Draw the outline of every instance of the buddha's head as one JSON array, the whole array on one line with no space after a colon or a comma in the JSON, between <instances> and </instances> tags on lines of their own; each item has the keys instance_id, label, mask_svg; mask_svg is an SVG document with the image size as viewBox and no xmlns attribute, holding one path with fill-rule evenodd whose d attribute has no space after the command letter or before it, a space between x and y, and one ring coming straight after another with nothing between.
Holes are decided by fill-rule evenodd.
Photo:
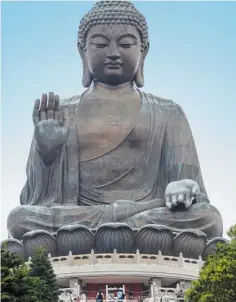
<instances>
[{"instance_id":1,"label":"buddha's head","mask_svg":"<svg viewBox=\"0 0 236 302\"><path fill-rule=\"evenodd\" d=\"M142 87L144 84L143 70L145 58L149 48L148 33L148 29L146 21L144 17L134 6L130 1L118 0L120 1L99 1L93 7L82 19L80 23L78 37L78 47L83 63L83 83L84 87L89 87L92 81L99 82L111 85L119 85L130 81L134 81L138 87Z\"/></svg>"}]
</instances>

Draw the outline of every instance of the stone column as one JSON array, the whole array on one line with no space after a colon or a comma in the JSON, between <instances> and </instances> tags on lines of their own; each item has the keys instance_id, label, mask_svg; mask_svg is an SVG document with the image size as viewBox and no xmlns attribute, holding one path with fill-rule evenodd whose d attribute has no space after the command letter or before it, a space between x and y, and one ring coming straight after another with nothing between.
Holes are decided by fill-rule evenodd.
<instances>
[{"instance_id":1,"label":"stone column","mask_svg":"<svg viewBox=\"0 0 236 302\"><path fill-rule=\"evenodd\" d=\"M187 280L181 280L179 281L180 289L184 291L186 291L189 287L190 289L191 283L191 281Z\"/></svg>"},{"instance_id":2,"label":"stone column","mask_svg":"<svg viewBox=\"0 0 236 302\"><path fill-rule=\"evenodd\" d=\"M69 286L72 290L73 288L73 290L72 294L74 298L76 298L80 297L81 293L81 280L78 278L70 278L69 281Z\"/></svg>"},{"instance_id":3,"label":"stone column","mask_svg":"<svg viewBox=\"0 0 236 302\"><path fill-rule=\"evenodd\" d=\"M153 278L152 281L151 285L152 289L153 296L154 300L154 302L159 302L161 297L159 295L159 288L161 288L161 278Z\"/></svg>"}]
</instances>

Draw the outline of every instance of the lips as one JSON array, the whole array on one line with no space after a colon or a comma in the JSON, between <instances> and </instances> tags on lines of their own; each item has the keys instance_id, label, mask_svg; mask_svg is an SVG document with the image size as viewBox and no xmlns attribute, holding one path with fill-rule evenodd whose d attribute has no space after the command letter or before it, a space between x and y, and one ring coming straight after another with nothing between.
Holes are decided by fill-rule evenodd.
<instances>
[{"instance_id":1,"label":"lips","mask_svg":"<svg viewBox=\"0 0 236 302\"><path fill-rule=\"evenodd\" d=\"M105 64L108 69L118 69L123 65L121 63L115 62L109 62L105 63Z\"/></svg>"}]
</instances>

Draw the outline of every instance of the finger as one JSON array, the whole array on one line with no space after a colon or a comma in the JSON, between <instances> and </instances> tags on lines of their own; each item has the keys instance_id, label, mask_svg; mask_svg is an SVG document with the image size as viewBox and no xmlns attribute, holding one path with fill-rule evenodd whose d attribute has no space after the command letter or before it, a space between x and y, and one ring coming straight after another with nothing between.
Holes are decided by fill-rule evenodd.
<instances>
[{"instance_id":1,"label":"finger","mask_svg":"<svg viewBox=\"0 0 236 302\"><path fill-rule=\"evenodd\" d=\"M55 119L59 120L60 116L60 103L59 96L57 95L55 95L54 100L54 113Z\"/></svg>"},{"instance_id":2,"label":"finger","mask_svg":"<svg viewBox=\"0 0 236 302\"><path fill-rule=\"evenodd\" d=\"M171 200L170 201L170 196L168 194L166 197L165 195L165 200L166 202L170 202Z\"/></svg>"},{"instance_id":3,"label":"finger","mask_svg":"<svg viewBox=\"0 0 236 302\"><path fill-rule=\"evenodd\" d=\"M36 125L39 121L39 113L40 103L40 99L36 99L34 106L33 111L32 117L34 125Z\"/></svg>"},{"instance_id":4,"label":"finger","mask_svg":"<svg viewBox=\"0 0 236 302\"><path fill-rule=\"evenodd\" d=\"M191 207L192 201L191 194L187 194L186 197L185 208L188 209L189 209L190 205Z\"/></svg>"},{"instance_id":5,"label":"finger","mask_svg":"<svg viewBox=\"0 0 236 302\"><path fill-rule=\"evenodd\" d=\"M184 200L184 194L179 194L177 199L178 201L178 202L182 203Z\"/></svg>"},{"instance_id":6,"label":"finger","mask_svg":"<svg viewBox=\"0 0 236 302\"><path fill-rule=\"evenodd\" d=\"M55 93L51 92L50 91L49 96L47 110L47 118L50 119L54 119L54 94Z\"/></svg>"},{"instance_id":7,"label":"finger","mask_svg":"<svg viewBox=\"0 0 236 302\"><path fill-rule=\"evenodd\" d=\"M177 195L172 195L171 200L173 206L177 206Z\"/></svg>"},{"instance_id":8,"label":"finger","mask_svg":"<svg viewBox=\"0 0 236 302\"><path fill-rule=\"evenodd\" d=\"M68 109L69 108L65 107L62 113L62 119L61 121L62 125L66 127L67 128L69 128L69 122Z\"/></svg>"},{"instance_id":9,"label":"finger","mask_svg":"<svg viewBox=\"0 0 236 302\"><path fill-rule=\"evenodd\" d=\"M44 120L47 119L46 113L47 103L47 94L44 93L42 96L41 100L40 109L40 120Z\"/></svg>"},{"instance_id":10,"label":"finger","mask_svg":"<svg viewBox=\"0 0 236 302\"><path fill-rule=\"evenodd\" d=\"M168 196L164 199L166 199L166 206L168 209L172 209L172 204L169 196Z\"/></svg>"},{"instance_id":11,"label":"finger","mask_svg":"<svg viewBox=\"0 0 236 302\"><path fill-rule=\"evenodd\" d=\"M196 196L195 197L200 194L200 188L198 184L197 184L195 185L194 185L191 192L192 196Z\"/></svg>"}]
</instances>

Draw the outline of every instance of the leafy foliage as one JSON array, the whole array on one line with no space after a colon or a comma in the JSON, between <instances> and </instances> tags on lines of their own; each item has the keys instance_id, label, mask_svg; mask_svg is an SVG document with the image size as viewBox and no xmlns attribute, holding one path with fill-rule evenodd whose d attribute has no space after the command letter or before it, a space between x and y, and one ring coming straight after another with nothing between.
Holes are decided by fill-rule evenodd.
<instances>
[{"instance_id":1,"label":"leafy foliage","mask_svg":"<svg viewBox=\"0 0 236 302\"><path fill-rule=\"evenodd\" d=\"M37 293L32 285L40 282L41 281L37 278L32 279L29 275L29 269L21 259L15 254L11 253L4 248L2 248L1 251L1 301L6 302L40 302L37 297Z\"/></svg>"},{"instance_id":2,"label":"leafy foliage","mask_svg":"<svg viewBox=\"0 0 236 302\"><path fill-rule=\"evenodd\" d=\"M53 271L51 264L47 256L45 255L43 250L36 252L29 267L15 254L8 251L4 248L1 249L1 302L57 302L59 293L57 284L56 283L56 276Z\"/></svg>"},{"instance_id":3,"label":"leafy foliage","mask_svg":"<svg viewBox=\"0 0 236 302\"><path fill-rule=\"evenodd\" d=\"M56 276L54 273L51 263L46 255L44 250L40 248L32 257L30 267L31 268L30 275L30 276L34 277L38 277L43 284L43 288L39 286L40 296L39 294L40 300L42 302L57 302L60 291L59 293L59 288L56 281Z\"/></svg>"},{"instance_id":4,"label":"leafy foliage","mask_svg":"<svg viewBox=\"0 0 236 302\"><path fill-rule=\"evenodd\" d=\"M236 224L232 226L231 227L228 232L228 234L227 232L228 236L232 239L230 240L236 240Z\"/></svg>"},{"instance_id":5,"label":"leafy foliage","mask_svg":"<svg viewBox=\"0 0 236 302\"><path fill-rule=\"evenodd\" d=\"M186 295L187 301L194 302L236 302L236 224L229 229L228 235L231 239L231 242L228 244L218 244L217 249L215 254L209 256L200 273L199 279L193 282L191 288L187 291Z\"/></svg>"}]
</instances>

